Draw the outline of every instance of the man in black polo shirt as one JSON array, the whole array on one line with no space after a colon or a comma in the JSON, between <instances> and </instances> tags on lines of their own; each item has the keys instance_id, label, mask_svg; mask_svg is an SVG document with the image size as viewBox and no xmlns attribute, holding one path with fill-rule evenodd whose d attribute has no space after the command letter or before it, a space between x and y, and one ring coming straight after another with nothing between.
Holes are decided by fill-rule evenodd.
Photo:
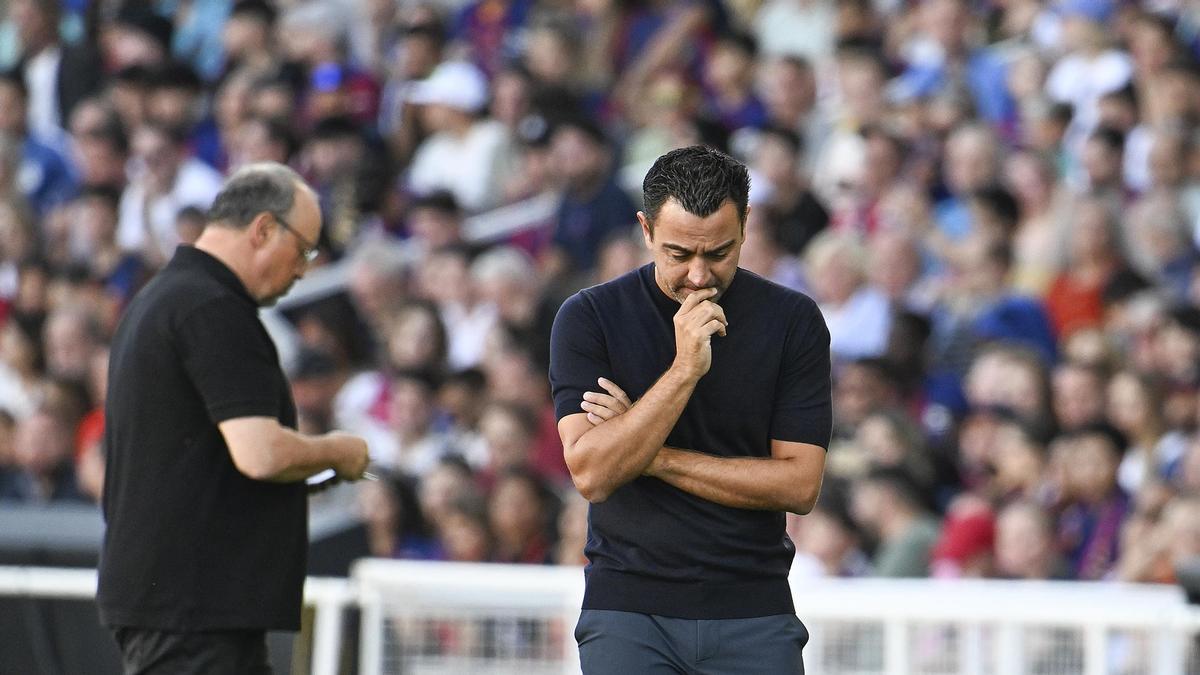
<instances>
[{"instance_id":1,"label":"man in black polo shirt","mask_svg":"<svg viewBox=\"0 0 1200 675\"><path fill-rule=\"evenodd\" d=\"M787 577L795 549L785 534L785 512L808 513L818 496L831 427L829 333L813 300L736 267L744 235L749 179L744 166L723 154L697 145L660 156L644 180L645 211L637 214L654 263L569 298L556 317L551 343L550 376L566 459L576 486L590 502L585 597L576 634L584 673L802 673L801 651L809 635L795 614Z\"/></svg>"},{"instance_id":2,"label":"man in black polo shirt","mask_svg":"<svg viewBox=\"0 0 1200 675\"><path fill-rule=\"evenodd\" d=\"M258 308L282 296L305 271L320 233L321 219L316 196L295 172L279 164L249 165L233 175L216 198L207 225L194 247L180 246L167 266L131 302L115 334L111 352L105 435L107 469L103 506L107 526L100 563L98 602L103 623L113 629L128 673L267 673L266 629L298 630L307 543L306 478L329 468L348 481L361 477L368 459L364 440L338 432L314 437L295 433L295 407L273 343L258 318Z\"/></svg>"}]
</instances>

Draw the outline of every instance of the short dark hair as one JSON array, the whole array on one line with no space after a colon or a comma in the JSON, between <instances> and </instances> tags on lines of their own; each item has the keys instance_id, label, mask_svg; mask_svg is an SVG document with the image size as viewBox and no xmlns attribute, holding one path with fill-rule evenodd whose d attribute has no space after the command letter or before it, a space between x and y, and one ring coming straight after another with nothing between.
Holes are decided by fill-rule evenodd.
<instances>
[{"instance_id":1,"label":"short dark hair","mask_svg":"<svg viewBox=\"0 0 1200 675\"><path fill-rule=\"evenodd\" d=\"M1094 140L1103 144L1111 151L1115 153L1119 153L1123 151L1125 142L1125 134L1119 130L1110 127L1100 126L1095 129L1090 135L1088 140Z\"/></svg>"},{"instance_id":2,"label":"short dark hair","mask_svg":"<svg viewBox=\"0 0 1200 675\"><path fill-rule=\"evenodd\" d=\"M272 4L263 0L239 0L233 4L230 13L230 17L240 17L254 19L268 26L273 26L279 13Z\"/></svg>"},{"instance_id":3,"label":"short dark hair","mask_svg":"<svg viewBox=\"0 0 1200 675\"><path fill-rule=\"evenodd\" d=\"M784 144L793 155L800 156L804 151L804 143L802 137L794 130L780 126L768 126L763 128L760 132L762 139L772 138Z\"/></svg>"},{"instance_id":4,"label":"short dark hair","mask_svg":"<svg viewBox=\"0 0 1200 675\"><path fill-rule=\"evenodd\" d=\"M997 183L977 189L971 193L970 198L1001 222L1006 231L1014 230L1019 222L1021 213L1019 204L1012 192Z\"/></svg>"},{"instance_id":5,"label":"short dark hair","mask_svg":"<svg viewBox=\"0 0 1200 675\"><path fill-rule=\"evenodd\" d=\"M114 212L118 211L121 198L121 190L111 185L101 184L84 185L79 192L79 199L93 199L101 201Z\"/></svg>"},{"instance_id":6,"label":"short dark hair","mask_svg":"<svg viewBox=\"0 0 1200 675\"><path fill-rule=\"evenodd\" d=\"M745 165L724 153L706 146L696 145L670 151L657 159L642 182L645 210L652 237L654 221L668 198L675 198L686 211L700 217L706 217L714 213L728 200L734 202L740 223L744 226L747 209L750 181L748 171Z\"/></svg>"},{"instance_id":7,"label":"short dark hair","mask_svg":"<svg viewBox=\"0 0 1200 675\"><path fill-rule=\"evenodd\" d=\"M1114 426L1107 422L1100 421L1086 424L1079 428L1066 433L1061 437L1073 440L1078 440L1086 438L1101 438L1106 443L1106 448L1116 459L1120 459L1126 452L1129 447L1128 438Z\"/></svg>"},{"instance_id":8,"label":"short dark hair","mask_svg":"<svg viewBox=\"0 0 1200 675\"><path fill-rule=\"evenodd\" d=\"M265 211L284 219L294 206L297 188L303 184L303 179L291 169L283 165L271 162L249 164L238 170L229 178L216 197L208 213L208 221L239 229L246 227L259 214Z\"/></svg>"}]
</instances>

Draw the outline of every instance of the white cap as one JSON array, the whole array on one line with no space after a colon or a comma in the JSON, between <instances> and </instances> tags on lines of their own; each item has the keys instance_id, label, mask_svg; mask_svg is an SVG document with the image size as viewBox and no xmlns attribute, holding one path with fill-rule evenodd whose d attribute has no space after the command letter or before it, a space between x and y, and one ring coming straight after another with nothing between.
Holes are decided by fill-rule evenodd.
<instances>
[{"instance_id":1,"label":"white cap","mask_svg":"<svg viewBox=\"0 0 1200 675\"><path fill-rule=\"evenodd\" d=\"M441 104L467 112L475 112L483 108L488 102L488 86L484 74L476 67L470 63L458 61L450 61L438 65L428 78L415 83L407 98L410 102L418 104Z\"/></svg>"}]
</instances>

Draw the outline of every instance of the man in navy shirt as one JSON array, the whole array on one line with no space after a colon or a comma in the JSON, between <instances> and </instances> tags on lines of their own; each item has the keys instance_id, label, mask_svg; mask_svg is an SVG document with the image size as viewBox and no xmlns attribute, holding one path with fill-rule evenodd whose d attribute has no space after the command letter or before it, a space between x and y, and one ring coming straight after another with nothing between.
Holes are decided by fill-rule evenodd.
<instances>
[{"instance_id":1,"label":"man in navy shirt","mask_svg":"<svg viewBox=\"0 0 1200 675\"><path fill-rule=\"evenodd\" d=\"M643 182L645 211L637 214L654 263L568 298L557 316L552 334L550 376L566 461L578 490L590 501L585 597L576 635L584 672L802 673L801 651L809 635L795 614L787 577L795 549L785 534L785 512L808 513L818 496L831 426L829 333L813 300L737 268L747 212L747 168L722 153L695 145L660 156Z\"/></svg>"}]
</instances>

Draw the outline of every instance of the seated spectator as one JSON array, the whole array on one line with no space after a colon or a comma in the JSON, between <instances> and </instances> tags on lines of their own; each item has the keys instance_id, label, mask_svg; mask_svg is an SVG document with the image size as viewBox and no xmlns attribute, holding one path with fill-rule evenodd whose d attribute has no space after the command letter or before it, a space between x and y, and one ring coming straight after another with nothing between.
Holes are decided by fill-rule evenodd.
<instances>
[{"instance_id":1,"label":"seated spectator","mask_svg":"<svg viewBox=\"0 0 1200 675\"><path fill-rule=\"evenodd\" d=\"M440 459L436 465L418 482L418 498L421 511L434 529L440 533L448 517L460 502L476 494L477 487L474 474L469 465L459 455L449 455Z\"/></svg>"},{"instance_id":2,"label":"seated spectator","mask_svg":"<svg viewBox=\"0 0 1200 675\"><path fill-rule=\"evenodd\" d=\"M1106 284L1123 267L1117 235L1117 225L1107 206L1100 200L1083 198L1076 203L1072 216L1071 234L1068 246L1067 265L1051 284L1045 298L1046 307L1058 339L1064 339L1077 329L1100 325L1103 318L1102 292Z\"/></svg>"},{"instance_id":3,"label":"seated spectator","mask_svg":"<svg viewBox=\"0 0 1200 675\"><path fill-rule=\"evenodd\" d=\"M134 132L132 145L135 168L129 185L122 196L116 241L123 249L140 254L151 266L158 267L169 259L179 241L175 220L179 211L188 206L209 207L220 188L222 178L217 171L188 154L184 138L178 131L148 123Z\"/></svg>"},{"instance_id":4,"label":"seated spectator","mask_svg":"<svg viewBox=\"0 0 1200 675\"><path fill-rule=\"evenodd\" d=\"M854 522L849 513L844 486L834 481L827 481L813 510L801 518L792 513L787 515L787 531L796 548L796 556L792 566L792 574L821 577L854 577L867 576L870 572L870 563L860 546L860 538Z\"/></svg>"},{"instance_id":5,"label":"seated spectator","mask_svg":"<svg viewBox=\"0 0 1200 675\"><path fill-rule=\"evenodd\" d=\"M555 124L551 138L552 175L562 182L563 196L555 218L551 249L543 266L549 278L574 273L585 274L594 268L600 244L611 236L636 228L636 209L632 201L617 183L613 168L613 151L603 131L591 119L574 117Z\"/></svg>"},{"instance_id":6,"label":"seated spectator","mask_svg":"<svg viewBox=\"0 0 1200 675\"><path fill-rule=\"evenodd\" d=\"M493 535L490 531L485 503L475 495L466 495L450 504L440 520L438 531L439 544L445 553L445 560L456 562L487 562L491 560L494 543Z\"/></svg>"},{"instance_id":7,"label":"seated spectator","mask_svg":"<svg viewBox=\"0 0 1200 675\"><path fill-rule=\"evenodd\" d=\"M469 63L449 61L441 64L425 79L416 84L409 94L408 102L422 106L421 118L430 135L417 147L408 171L406 186L415 194L426 194L438 189L450 190L464 209L473 214L498 205L502 194L503 180L512 157L511 141L502 123L476 117L486 106L488 99L487 83L483 73Z\"/></svg>"},{"instance_id":8,"label":"seated spectator","mask_svg":"<svg viewBox=\"0 0 1200 675\"><path fill-rule=\"evenodd\" d=\"M1117 567L1118 578L1124 581L1166 584L1179 583L1176 572L1180 564L1194 559L1200 555L1200 499L1195 496L1184 496L1171 501L1165 506L1159 519L1150 522L1141 536L1124 539L1122 553Z\"/></svg>"},{"instance_id":9,"label":"seated spectator","mask_svg":"<svg viewBox=\"0 0 1200 675\"><path fill-rule=\"evenodd\" d=\"M814 239L804 255L814 299L818 302L831 334L830 348L835 360L840 361L879 356L885 351L890 323L889 304L887 298L876 289L866 284L866 253L853 236L827 233Z\"/></svg>"},{"instance_id":10,"label":"seated spectator","mask_svg":"<svg viewBox=\"0 0 1200 675\"><path fill-rule=\"evenodd\" d=\"M1173 467L1186 451L1187 439L1181 431L1168 431L1164 414L1163 393L1157 383L1132 371L1125 370L1114 375L1107 386L1108 410L1107 419L1122 433L1131 445L1123 449L1124 455L1118 473L1119 484L1125 492L1132 495L1138 493L1144 485L1165 481Z\"/></svg>"},{"instance_id":11,"label":"seated spectator","mask_svg":"<svg viewBox=\"0 0 1200 675\"><path fill-rule=\"evenodd\" d=\"M1060 496L1061 487L1054 482L1049 467L1048 451L1045 431L1032 424L1013 417L1001 419L993 432L990 461L993 477L989 484L991 495L1002 505L1023 499L1047 506L1054 504Z\"/></svg>"},{"instance_id":12,"label":"seated spectator","mask_svg":"<svg viewBox=\"0 0 1200 675\"><path fill-rule=\"evenodd\" d=\"M484 375L479 369L467 369L452 372L444 377L435 397L437 412L436 427L448 434L454 447L458 448L464 457L480 457L485 455L484 441L479 432L480 419L485 407L487 383Z\"/></svg>"},{"instance_id":13,"label":"seated spectator","mask_svg":"<svg viewBox=\"0 0 1200 675\"><path fill-rule=\"evenodd\" d=\"M14 445L17 472L10 485L10 492L0 496L0 500L12 500L32 504L56 502L87 502L91 499L81 491L77 483L74 465L73 423L66 415L52 408L43 406L17 424Z\"/></svg>"},{"instance_id":14,"label":"seated spectator","mask_svg":"<svg viewBox=\"0 0 1200 675\"><path fill-rule=\"evenodd\" d=\"M830 214L812 190L804 163L804 142L796 132L788 128L768 127L756 133L751 169L756 175L751 187L752 201L756 208L769 206L776 217L778 243L790 254L801 255L813 237L825 229L830 221ZM761 199L754 199L755 193L763 195Z\"/></svg>"},{"instance_id":15,"label":"seated spectator","mask_svg":"<svg viewBox=\"0 0 1200 675\"><path fill-rule=\"evenodd\" d=\"M501 473L491 493L488 506L488 518L494 538L492 561L510 563L549 564L553 561L554 526L557 520L558 502L546 484L531 472L518 468L510 468Z\"/></svg>"},{"instance_id":16,"label":"seated spectator","mask_svg":"<svg viewBox=\"0 0 1200 675\"><path fill-rule=\"evenodd\" d=\"M534 445L538 431L538 422L535 413L519 403L499 401L492 401L485 406L479 419L479 431L486 454L479 465L481 473L479 479L484 488L490 490L497 479L509 470L531 468L533 459Z\"/></svg>"},{"instance_id":17,"label":"seated spectator","mask_svg":"<svg viewBox=\"0 0 1200 675\"><path fill-rule=\"evenodd\" d=\"M996 520L995 549L995 573L999 578L1033 580L1070 579L1070 571L1057 551L1053 518L1043 507L1028 501L1016 501L1000 510Z\"/></svg>"},{"instance_id":18,"label":"seated spectator","mask_svg":"<svg viewBox=\"0 0 1200 675\"><path fill-rule=\"evenodd\" d=\"M388 414L388 427L390 434L386 442L382 437L371 448L372 460L383 466L417 477L427 474L443 456L456 453L447 435L433 428L433 397L438 384L431 374L418 371L400 371L392 376Z\"/></svg>"},{"instance_id":19,"label":"seated spectator","mask_svg":"<svg viewBox=\"0 0 1200 675\"><path fill-rule=\"evenodd\" d=\"M1068 500L1059 518L1058 541L1067 558L1073 578L1084 580L1098 580L1107 578L1116 562L1119 551L1120 528L1129 508L1129 499L1117 482L1118 468L1127 442L1119 431L1105 424L1095 424L1069 434L1069 462L1065 468L1067 473L1065 477Z\"/></svg>"},{"instance_id":20,"label":"seated spectator","mask_svg":"<svg viewBox=\"0 0 1200 675\"><path fill-rule=\"evenodd\" d=\"M919 489L903 470L891 468L877 468L855 483L852 489L851 511L856 522L878 542L872 558L873 575L885 577L924 577L929 575L930 554L938 536L939 528L938 521L926 512Z\"/></svg>"},{"instance_id":21,"label":"seated spectator","mask_svg":"<svg viewBox=\"0 0 1200 675\"><path fill-rule=\"evenodd\" d=\"M92 277L104 285L106 298L110 299L114 306L109 310L114 320L124 306L149 277L149 271L137 253L120 248L117 241L117 231L119 215L120 193L111 187L100 186L92 187L85 187L79 198L74 201L74 219L80 238L80 247L86 254L86 260Z\"/></svg>"},{"instance_id":22,"label":"seated spectator","mask_svg":"<svg viewBox=\"0 0 1200 675\"><path fill-rule=\"evenodd\" d=\"M807 286L800 261L784 249L779 240L779 218L771 207L753 208L745 221L745 239L740 253L739 266L786 287L803 292Z\"/></svg>"},{"instance_id":23,"label":"seated spectator","mask_svg":"<svg viewBox=\"0 0 1200 675\"><path fill-rule=\"evenodd\" d=\"M332 430L334 419L334 403L338 393L347 380L347 372L328 351L315 349L301 349L288 373L293 398L297 409L298 427L303 433L322 434Z\"/></svg>"},{"instance_id":24,"label":"seated spectator","mask_svg":"<svg viewBox=\"0 0 1200 675\"><path fill-rule=\"evenodd\" d=\"M1054 368L1052 375L1052 403L1055 420L1060 428L1066 431L1071 431L1102 420L1107 410L1106 393L1108 379L1103 371L1098 368L1070 361L1065 361Z\"/></svg>"},{"instance_id":25,"label":"seated spectator","mask_svg":"<svg viewBox=\"0 0 1200 675\"><path fill-rule=\"evenodd\" d=\"M363 481L358 486L358 507L367 527L368 547L373 556L386 558L428 560L442 559L443 554L420 508L417 495L417 481L410 477L402 475L388 475L377 481Z\"/></svg>"},{"instance_id":26,"label":"seated spectator","mask_svg":"<svg viewBox=\"0 0 1200 675\"><path fill-rule=\"evenodd\" d=\"M983 578L992 576L994 563L995 515L986 500L972 495L966 495L955 500L948 509L938 539L931 552L931 576L938 578Z\"/></svg>"},{"instance_id":27,"label":"seated spectator","mask_svg":"<svg viewBox=\"0 0 1200 675\"><path fill-rule=\"evenodd\" d=\"M123 189L127 180L125 169L129 151L129 140L121 122L111 104L103 98L95 97L82 100L71 113L69 130L70 136L69 157L78 175L79 182L86 186L102 186L119 191Z\"/></svg>"},{"instance_id":28,"label":"seated spectator","mask_svg":"<svg viewBox=\"0 0 1200 675\"><path fill-rule=\"evenodd\" d=\"M765 106L757 97L754 90L754 63L759 48L753 36L736 32L730 32L719 36L712 46L702 78L705 88L704 115L730 132L746 127L762 127L768 121Z\"/></svg>"},{"instance_id":29,"label":"seated spectator","mask_svg":"<svg viewBox=\"0 0 1200 675\"><path fill-rule=\"evenodd\" d=\"M0 137L6 137L19 145L19 173L15 176L19 190L36 213L43 216L55 207L62 204L74 196L77 186L77 180L68 161L54 146L34 136L27 127L27 112L29 105L29 93L20 73L9 71L0 74Z\"/></svg>"}]
</instances>

